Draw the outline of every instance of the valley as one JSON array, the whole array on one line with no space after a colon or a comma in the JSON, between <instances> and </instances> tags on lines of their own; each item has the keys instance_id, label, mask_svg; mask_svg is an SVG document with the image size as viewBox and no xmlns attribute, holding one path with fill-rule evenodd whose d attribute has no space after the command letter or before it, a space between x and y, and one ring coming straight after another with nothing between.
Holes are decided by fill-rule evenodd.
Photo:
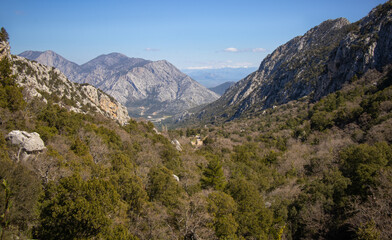
<instances>
[{"instance_id":1,"label":"valley","mask_svg":"<svg viewBox=\"0 0 392 240\"><path fill-rule=\"evenodd\" d=\"M327 20L279 46L262 60L259 67L240 79L209 90L166 60L151 61L140 58L131 58L119 53L103 54L82 65L71 62L52 51L38 52L28 51L16 56L11 54L8 32L2 27L0 36L0 239L181 239L186 240L219 239L249 240L260 239L389 239L392 234L392 19L392 1L387 1L373 9L359 21L351 23L345 18ZM243 54L259 50L243 48L228 48L215 54Z\"/></svg>"}]
</instances>

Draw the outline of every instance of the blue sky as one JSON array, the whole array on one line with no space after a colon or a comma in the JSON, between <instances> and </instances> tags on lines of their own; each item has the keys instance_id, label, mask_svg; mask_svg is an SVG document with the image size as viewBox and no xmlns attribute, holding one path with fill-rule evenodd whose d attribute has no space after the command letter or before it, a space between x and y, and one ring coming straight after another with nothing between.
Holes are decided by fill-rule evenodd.
<instances>
[{"instance_id":1,"label":"blue sky","mask_svg":"<svg viewBox=\"0 0 392 240\"><path fill-rule=\"evenodd\" d=\"M325 20L344 17L353 22L365 16L372 8L387 1L383 0L276 0L272 1L256 0L140 0L136 1L132 0L68 0L64 1L50 0L46 1L20 0L2 0L0 15L1 26L5 27L10 36L11 50L13 54L18 54L26 50L34 50L38 51L53 50L69 60L82 64L102 54L119 52L131 57L139 57L151 60L166 59L181 69L188 68L252 67L259 65L266 55L295 36L302 35L308 30Z\"/></svg>"}]
</instances>

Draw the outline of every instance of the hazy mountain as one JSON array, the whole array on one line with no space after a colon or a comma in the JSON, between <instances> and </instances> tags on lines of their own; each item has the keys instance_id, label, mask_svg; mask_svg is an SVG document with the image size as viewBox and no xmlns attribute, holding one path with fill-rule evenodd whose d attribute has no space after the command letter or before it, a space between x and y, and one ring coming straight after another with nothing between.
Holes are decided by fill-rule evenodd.
<instances>
[{"instance_id":1,"label":"hazy mountain","mask_svg":"<svg viewBox=\"0 0 392 240\"><path fill-rule=\"evenodd\" d=\"M226 120L237 118L246 113L255 112L294 100L306 97L311 101L317 100L326 95L339 89L345 84L361 76L372 68L382 72L384 66L392 63L392 36L391 11L390 3L372 10L369 15L357 22L350 24L348 20L341 18L333 20L328 20L313 28L303 35L296 37L285 44L280 46L262 61L259 69L234 85L217 101L207 106L198 113L198 117L207 121Z\"/></svg>"},{"instance_id":2,"label":"hazy mountain","mask_svg":"<svg viewBox=\"0 0 392 240\"><path fill-rule=\"evenodd\" d=\"M208 89L220 95L223 95L227 89L236 83L237 82L232 81L226 82L214 87Z\"/></svg>"},{"instance_id":3,"label":"hazy mountain","mask_svg":"<svg viewBox=\"0 0 392 240\"><path fill-rule=\"evenodd\" d=\"M250 67L248 68L229 68L207 69L183 69L182 71L203 85L210 88L214 87L221 84L229 81L232 82L237 82L256 70L258 69L254 67Z\"/></svg>"},{"instance_id":4,"label":"hazy mountain","mask_svg":"<svg viewBox=\"0 0 392 240\"><path fill-rule=\"evenodd\" d=\"M88 83L101 89L115 98L123 104L126 105L131 116L143 116L152 115L157 117L175 114L193 107L203 104L209 103L220 97L215 93L207 89L179 70L167 61L150 61L138 58L131 58L119 53L113 53L100 56L82 65L78 65L67 60L51 51L41 52L33 52L29 51L19 54L32 60L51 65L63 71L70 80L79 83Z\"/></svg>"}]
</instances>

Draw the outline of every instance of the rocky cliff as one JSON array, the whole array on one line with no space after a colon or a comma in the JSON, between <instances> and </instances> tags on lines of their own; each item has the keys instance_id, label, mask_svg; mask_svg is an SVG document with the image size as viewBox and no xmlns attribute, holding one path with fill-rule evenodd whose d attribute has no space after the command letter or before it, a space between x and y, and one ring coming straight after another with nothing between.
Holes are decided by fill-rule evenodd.
<instances>
[{"instance_id":1,"label":"rocky cliff","mask_svg":"<svg viewBox=\"0 0 392 240\"><path fill-rule=\"evenodd\" d=\"M53 67L46 66L19 56L12 56L13 68L13 72L17 77L16 79L19 85L24 88L24 95L27 100L31 100L35 97L41 98L45 102L51 100L68 109L79 113L96 112L113 119L117 121L121 124L125 124L129 119L127 109L117 101L102 91L88 84L81 84L70 82L61 71Z\"/></svg>"},{"instance_id":2,"label":"rocky cliff","mask_svg":"<svg viewBox=\"0 0 392 240\"><path fill-rule=\"evenodd\" d=\"M179 70L167 61L150 61L138 58L131 58L119 53L113 53L100 56L82 65L75 65L70 62L64 62L62 56L53 57L52 51L40 52L33 52L29 51L21 54L20 55L39 62L48 64L56 67L63 71L71 81L82 83L88 83L101 89L112 96L120 102L128 107L128 110L132 116L146 116L150 115L155 116L171 115L199 105L209 103L217 99L219 96L201 85Z\"/></svg>"},{"instance_id":3,"label":"rocky cliff","mask_svg":"<svg viewBox=\"0 0 392 240\"><path fill-rule=\"evenodd\" d=\"M198 118L213 121L220 117L223 121L241 117L244 113L255 112L280 104L306 97L312 100L317 100L326 95L337 90L354 78L359 77L370 69L375 69L382 71L384 66L392 63L392 2L391 1L379 6L371 11L368 16L355 23L350 24L348 20L341 18L333 20L328 20L313 28L301 36L296 37L278 48L266 57L261 63L259 69L234 85L217 101L207 106L197 114Z\"/></svg>"}]
</instances>

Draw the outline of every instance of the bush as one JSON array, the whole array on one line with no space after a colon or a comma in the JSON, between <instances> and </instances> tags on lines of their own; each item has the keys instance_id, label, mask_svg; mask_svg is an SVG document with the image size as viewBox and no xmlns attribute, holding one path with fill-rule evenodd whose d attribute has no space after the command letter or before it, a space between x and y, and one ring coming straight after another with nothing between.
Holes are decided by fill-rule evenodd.
<instances>
[{"instance_id":1,"label":"bush","mask_svg":"<svg viewBox=\"0 0 392 240\"><path fill-rule=\"evenodd\" d=\"M101 179L92 179L84 181L79 175L75 174L72 176L61 179L57 185L52 182L45 188L45 195L41 198L39 225L35 231L35 237L42 239L85 239L94 237L109 231L112 223L110 217L118 203L118 195L110 183Z\"/></svg>"},{"instance_id":2,"label":"bush","mask_svg":"<svg viewBox=\"0 0 392 240\"><path fill-rule=\"evenodd\" d=\"M343 175L351 179L352 183L350 187L350 194L365 196L368 194L369 187L375 187L378 183L379 171L388 165L392 165L392 147L383 141L372 146L367 144L355 145L348 147L340 152L339 155L342 167L341 168Z\"/></svg>"},{"instance_id":3,"label":"bush","mask_svg":"<svg viewBox=\"0 0 392 240\"><path fill-rule=\"evenodd\" d=\"M315 130L322 131L333 126L334 122L333 123L333 119L330 114L324 111L316 111L312 116L310 120L311 124L311 128Z\"/></svg>"},{"instance_id":4,"label":"bush","mask_svg":"<svg viewBox=\"0 0 392 240\"><path fill-rule=\"evenodd\" d=\"M7 58L3 58L0 62L0 107L4 108L8 108L12 112L23 109L25 107L26 103L23 98L22 89L16 84L14 75L12 75L11 64Z\"/></svg>"}]
</instances>

